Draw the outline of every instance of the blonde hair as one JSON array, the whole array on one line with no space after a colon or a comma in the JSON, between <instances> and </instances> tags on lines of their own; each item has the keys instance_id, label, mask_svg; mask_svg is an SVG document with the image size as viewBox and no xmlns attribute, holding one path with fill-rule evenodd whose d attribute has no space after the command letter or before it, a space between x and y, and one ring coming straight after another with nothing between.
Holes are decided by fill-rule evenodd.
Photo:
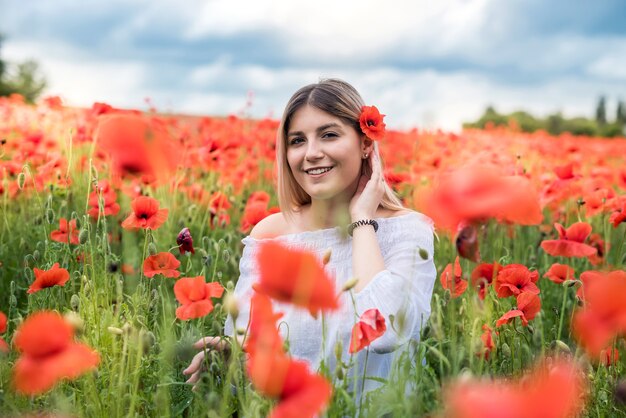
<instances>
[{"instance_id":1,"label":"blonde hair","mask_svg":"<svg viewBox=\"0 0 626 418\"><path fill-rule=\"evenodd\" d=\"M295 179L287 161L287 134L289 130L291 120L296 111L305 105L309 105L337 117L360 133L359 117L364 102L357 90L347 82L337 79L323 79L316 83L301 87L288 101L281 120L276 139L276 155L279 205L282 213L289 218L302 206L311 202L311 198L300 186ZM400 210L404 209L401 201L390 186L384 181L385 190L380 203L385 209ZM383 165L378 150L375 145L374 150Z\"/></svg>"}]
</instances>

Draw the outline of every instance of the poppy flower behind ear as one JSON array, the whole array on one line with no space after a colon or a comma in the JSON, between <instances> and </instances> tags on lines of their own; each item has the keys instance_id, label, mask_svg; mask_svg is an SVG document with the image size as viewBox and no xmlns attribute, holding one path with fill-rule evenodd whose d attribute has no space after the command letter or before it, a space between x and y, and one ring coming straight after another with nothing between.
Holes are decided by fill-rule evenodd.
<instances>
[{"instance_id":1,"label":"poppy flower behind ear","mask_svg":"<svg viewBox=\"0 0 626 418\"><path fill-rule=\"evenodd\" d=\"M75 245L79 244L79 231L76 225L76 219L72 219L68 222L65 218L60 218L59 223L59 229L55 230L50 233L50 239L54 241L63 243L67 244L68 242Z\"/></svg>"},{"instance_id":2,"label":"poppy flower behind ear","mask_svg":"<svg viewBox=\"0 0 626 418\"><path fill-rule=\"evenodd\" d=\"M180 262L174 256L174 255L168 252L161 252L148 257L144 260L143 267L144 275L147 277L153 277L157 274L161 274L165 277L172 278L180 277L180 272L176 270L180 266Z\"/></svg>"},{"instance_id":3,"label":"poppy flower behind ear","mask_svg":"<svg viewBox=\"0 0 626 418\"><path fill-rule=\"evenodd\" d=\"M386 326L384 317L378 309L369 309L362 314L358 322L354 326L352 330L352 334L349 349L349 353L355 353L370 345L375 340L384 334L386 330Z\"/></svg>"},{"instance_id":4,"label":"poppy flower behind ear","mask_svg":"<svg viewBox=\"0 0 626 418\"><path fill-rule=\"evenodd\" d=\"M14 365L13 378L16 390L24 394L33 395L42 393L50 389L59 381L63 379L73 379L97 366L99 362L99 355L88 346L73 341L74 332L72 326L64 320L59 313L48 311L40 311L30 315L20 326L17 330L14 339L14 344L21 355Z\"/></svg>"},{"instance_id":5,"label":"poppy flower behind ear","mask_svg":"<svg viewBox=\"0 0 626 418\"><path fill-rule=\"evenodd\" d=\"M254 286L256 290L282 302L289 302L309 310L314 317L321 310L334 310L339 308L333 282L321 263L313 253L299 249L292 249L274 241L267 241L260 244L257 258L260 275L259 280Z\"/></svg>"},{"instance_id":6,"label":"poppy flower behind ear","mask_svg":"<svg viewBox=\"0 0 626 418\"><path fill-rule=\"evenodd\" d=\"M187 277L179 279L174 286L174 292L177 299L182 305L176 309L176 318L184 320L199 318L209 314L215 308L210 298L218 298L222 296L224 289L221 284L214 282L206 283L203 275L195 277Z\"/></svg>"},{"instance_id":7,"label":"poppy flower behind ear","mask_svg":"<svg viewBox=\"0 0 626 418\"><path fill-rule=\"evenodd\" d=\"M69 272L65 269L59 267L59 263L55 263L49 270L41 270L37 268L32 269L36 278L27 291L28 295L49 287L56 286L64 286L70 277Z\"/></svg>"},{"instance_id":8,"label":"poppy flower behind ear","mask_svg":"<svg viewBox=\"0 0 626 418\"><path fill-rule=\"evenodd\" d=\"M159 203L156 199L146 196L139 196L131 202L133 212L122 222L122 227L125 229L135 230L140 228L145 229L149 228L153 230L158 228L167 220L168 214L168 209L159 209Z\"/></svg>"},{"instance_id":9,"label":"poppy flower behind ear","mask_svg":"<svg viewBox=\"0 0 626 418\"><path fill-rule=\"evenodd\" d=\"M553 256L576 257L587 257L597 253L597 249L584 243L584 242L591 232L592 228L588 223L582 222L578 222L571 225L569 228L565 229L561 224L557 223L554 225L558 232L559 238L556 240L543 240L540 247L547 253Z\"/></svg>"},{"instance_id":10,"label":"poppy flower behind ear","mask_svg":"<svg viewBox=\"0 0 626 418\"><path fill-rule=\"evenodd\" d=\"M363 106L361 109L361 113L359 119L359 123L362 131L369 139L376 141L384 139L386 125L383 121L384 115L380 113L376 106Z\"/></svg>"}]
</instances>

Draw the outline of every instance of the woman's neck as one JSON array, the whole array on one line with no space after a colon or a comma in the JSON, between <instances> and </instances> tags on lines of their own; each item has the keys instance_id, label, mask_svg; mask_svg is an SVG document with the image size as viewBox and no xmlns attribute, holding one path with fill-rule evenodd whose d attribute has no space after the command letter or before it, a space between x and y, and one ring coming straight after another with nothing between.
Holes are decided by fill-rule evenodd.
<instances>
[{"instance_id":1,"label":"woman's neck","mask_svg":"<svg viewBox=\"0 0 626 418\"><path fill-rule=\"evenodd\" d=\"M304 213L304 217L308 227L313 230L331 228L341 225L345 225L350 224L349 201L343 200L344 201L338 200L333 201L327 200L313 200L307 207Z\"/></svg>"}]
</instances>

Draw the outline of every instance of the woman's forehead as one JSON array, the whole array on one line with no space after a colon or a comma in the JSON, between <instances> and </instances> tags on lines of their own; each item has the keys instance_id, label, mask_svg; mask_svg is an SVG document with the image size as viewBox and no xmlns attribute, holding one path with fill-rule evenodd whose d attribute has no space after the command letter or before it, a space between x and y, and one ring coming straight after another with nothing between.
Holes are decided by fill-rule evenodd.
<instances>
[{"instance_id":1,"label":"woman's forehead","mask_svg":"<svg viewBox=\"0 0 626 418\"><path fill-rule=\"evenodd\" d=\"M332 114L310 105L306 105L295 111L292 117L289 128L289 135L292 131L313 130L318 128L321 126L333 124L342 127L346 125L345 122L338 117Z\"/></svg>"}]
</instances>

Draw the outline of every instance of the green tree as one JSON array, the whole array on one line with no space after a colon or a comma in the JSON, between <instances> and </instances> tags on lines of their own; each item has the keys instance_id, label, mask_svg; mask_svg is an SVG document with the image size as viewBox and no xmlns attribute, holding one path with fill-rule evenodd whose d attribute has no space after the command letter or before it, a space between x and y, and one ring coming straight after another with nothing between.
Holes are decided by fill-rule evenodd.
<instances>
[{"instance_id":1,"label":"green tree","mask_svg":"<svg viewBox=\"0 0 626 418\"><path fill-rule=\"evenodd\" d=\"M10 65L3 60L0 54L0 96L7 96L14 93L21 94L28 103L33 103L46 87L47 83L46 79L41 73L39 66L35 61L31 60L25 61L14 65ZM0 52L3 38L0 34Z\"/></svg>"},{"instance_id":2,"label":"green tree","mask_svg":"<svg viewBox=\"0 0 626 418\"><path fill-rule=\"evenodd\" d=\"M616 123L620 125L626 125L626 106L625 106L623 101L619 100L618 102L616 114Z\"/></svg>"},{"instance_id":3,"label":"green tree","mask_svg":"<svg viewBox=\"0 0 626 418\"><path fill-rule=\"evenodd\" d=\"M596 121L599 125L603 125L607 123L606 110L606 98L603 96L601 96L598 101L598 103L596 109Z\"/></svg>"}]
</instances>

